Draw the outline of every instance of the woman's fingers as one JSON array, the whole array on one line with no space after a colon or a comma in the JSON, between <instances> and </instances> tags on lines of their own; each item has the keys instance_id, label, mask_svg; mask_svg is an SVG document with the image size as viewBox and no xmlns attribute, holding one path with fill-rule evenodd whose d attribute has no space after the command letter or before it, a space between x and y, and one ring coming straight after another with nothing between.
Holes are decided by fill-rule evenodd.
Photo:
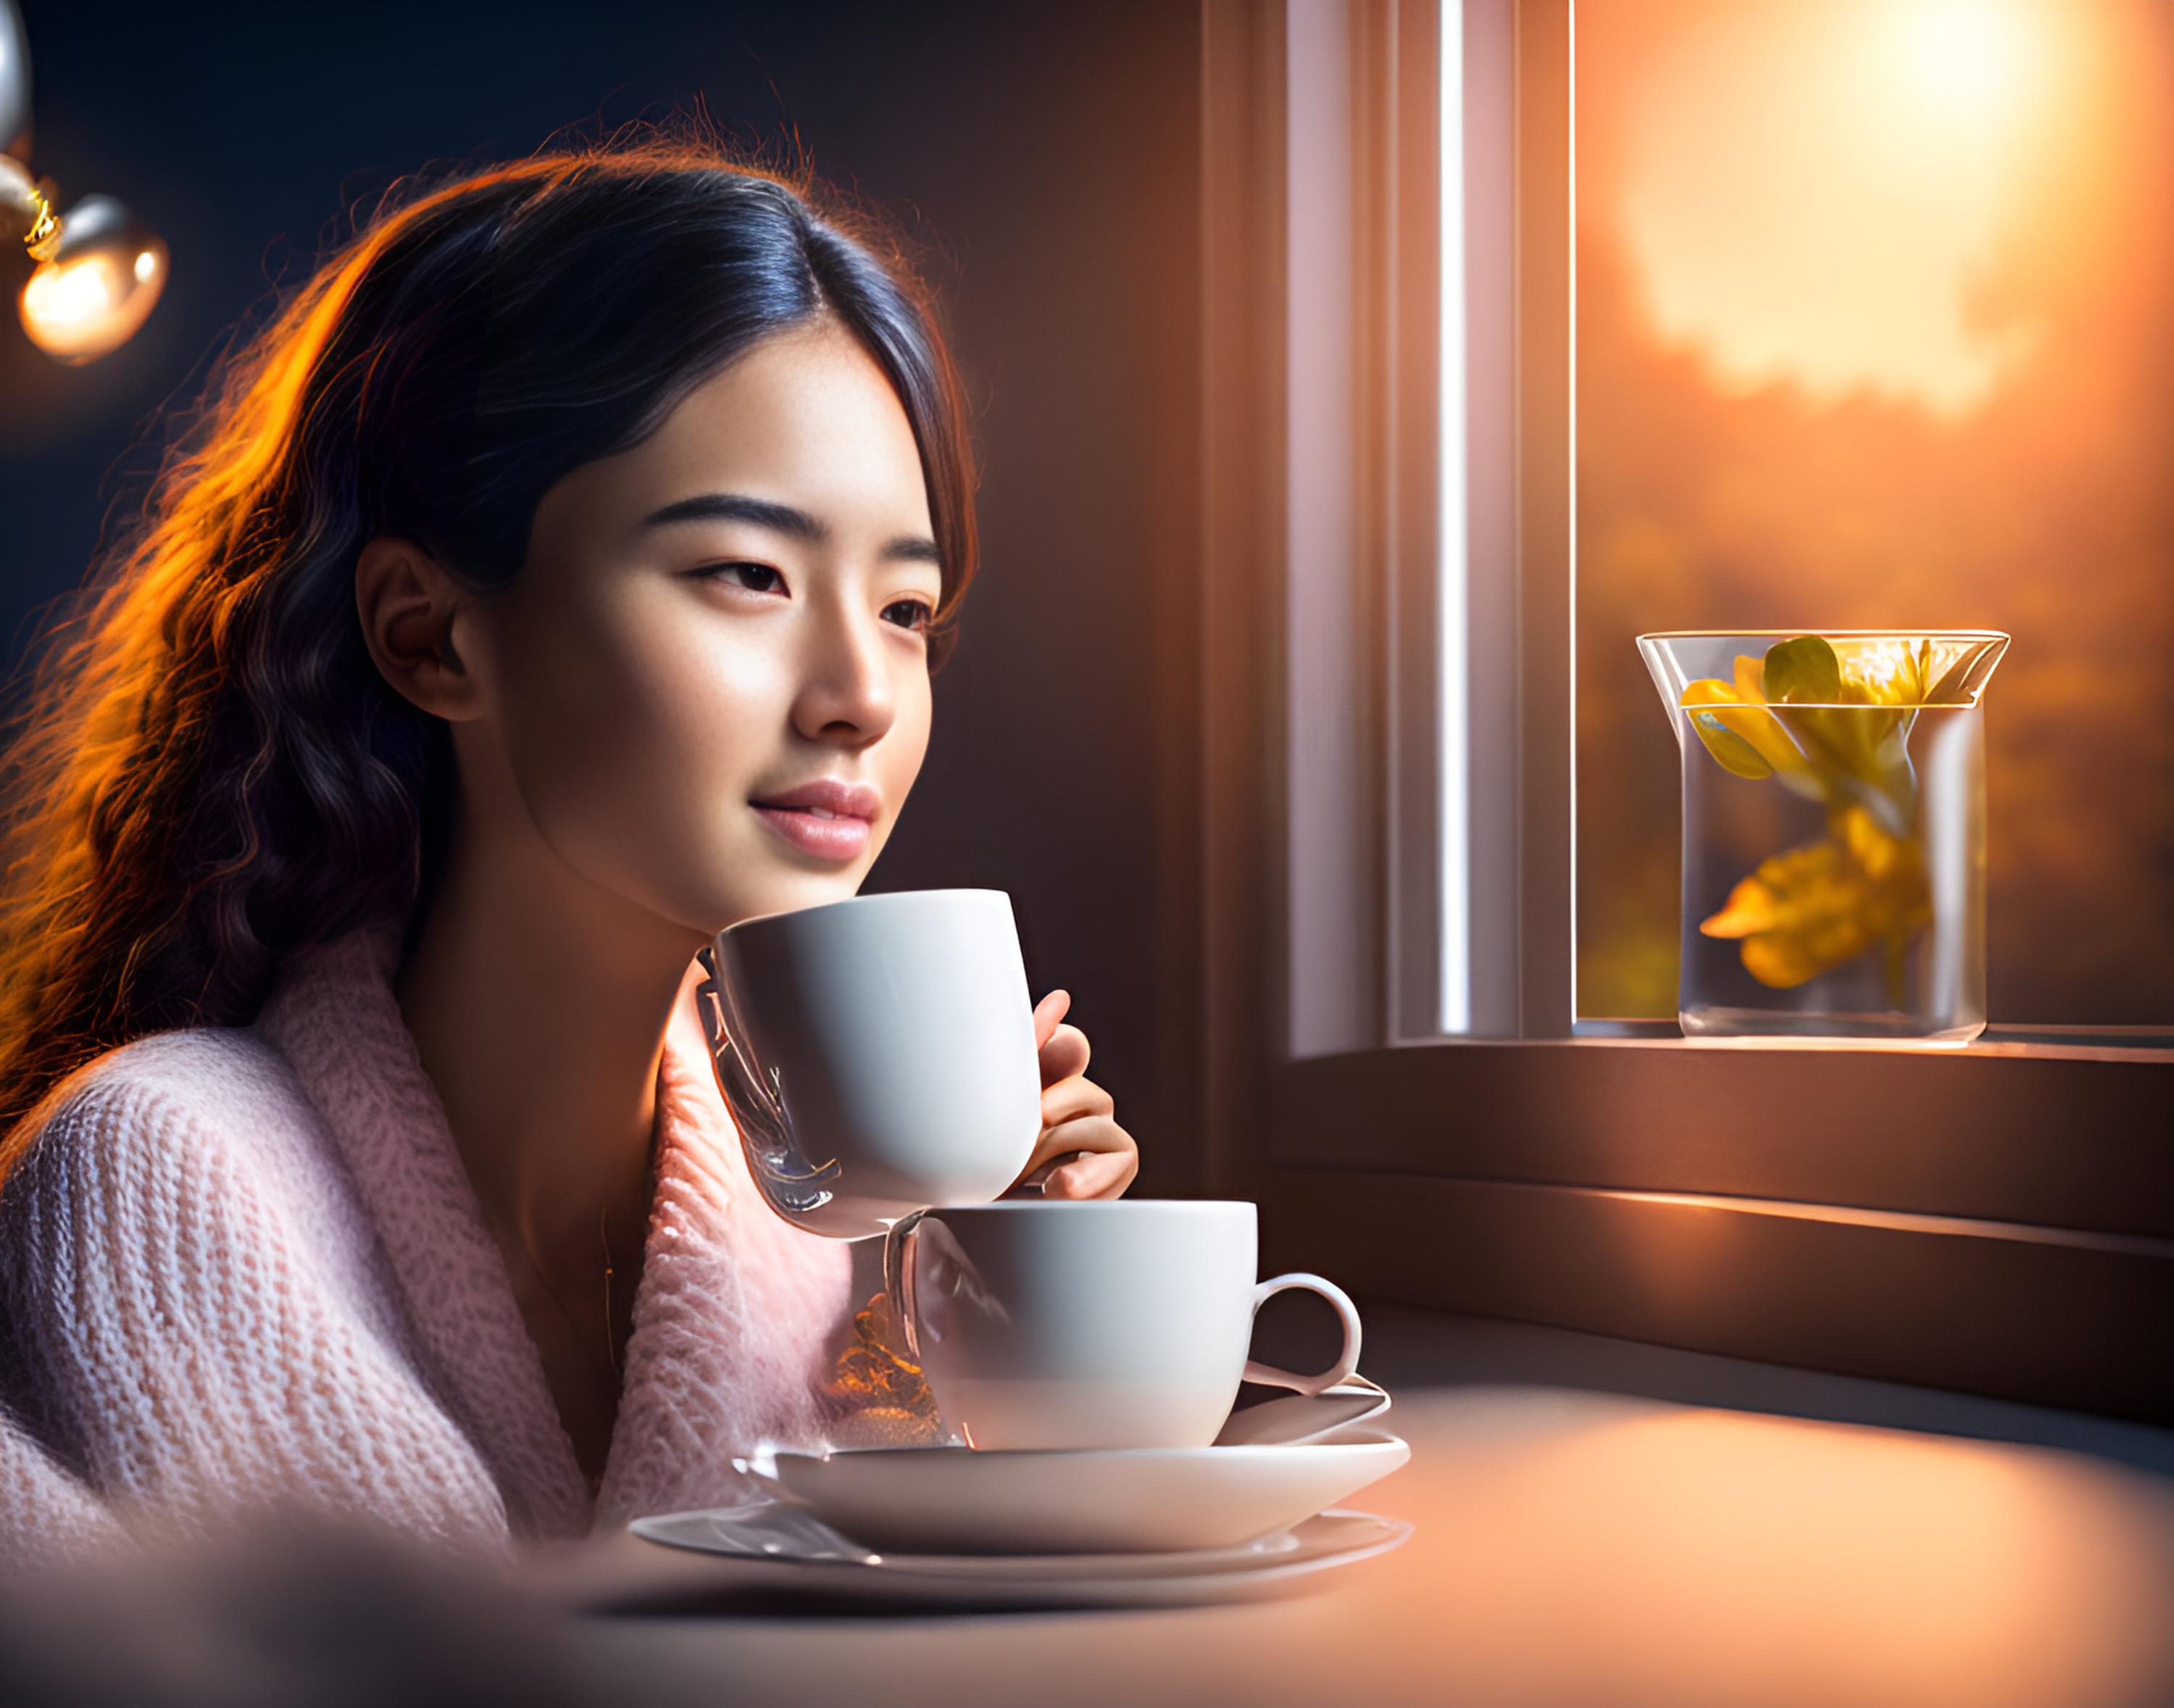
<instances>
[{"instance_id":1,"label":"woman's fingers","mask_svg":"<svg viewBox=\"0 0 2174 1708\"><path fill-rule=\"evenodd\" d=\"M1033 1019L1043 1093L1041 1105L1042 1132L1014 1191L1037 1181L1046 1197L1076 1199L1116 1197L1138 1174L1137 1143L1114 1119L1114 1101L1106 1090L1084 1077L1092 1051L1083 1031L1062 1021L1071 1006L1068 992L1052 991L1034 1008Z\"/></svg>"},{"instance_id":2,"label":"woman's fingers","mask_svg":"<svg viewBox=\"0 0 2174 1708\"><path fill-rule=\"evenodd\" d=\"M1041 1119L1044 1128L1052 1128L1083 1117L1107 1116L1114 1114L1114 1101L1110 1093L1092 1081L1075 1074L1045 1089L1041 1099Z\"/></svg>"},{"instance_id":3,"label":"woman's fingers","mask_svg":"<svg viewBox=\"0 0 2174 1708\"><path fill-rule=\"evenodd\" d=\"M1046 1046L1069 1008L1071 1001L1068 992L1060 989L1049 992L1033 1009L1034 1035L1037 1051Z\"/></svg>"},{"instance_id":4,"label":"woman's fingers","mask_svg":"<svg viewBox=\"0 0 2174 1708\"><path fill-rule=\"evenodd\" d=\"M1045 1127L1015 1185L1030 1181L1040 1171L1057 1162L1067 1159L1090 1148L1086 1143L1061 1130Z\"/></svg>"},{"instance_id":5,"label":"woman's fingers","mask_svg":"<svg viewBox=\"0 0 2174 1708\"><path fill-rule=\"evenodd\" d=\"M1023 1181L1052 1163L1066 1160L1082 1152L1111 1152L1133 1149L1135 1142L1111 1116L1088 1116L1052 1125L1046 1125L1020 1176Z\"/></svg>"},{"instance_id":6,"label":"woman's fingers","mask_svg":"<svg viewBox=\"0 0 2174 1708\"><path fill-rule=\"evenodd\" d=\"M1138 1173L1138 1153L1128 1139L1123 1149L1093 1152L1052 1170L1044 1181L1043 1192L1046 1197L1061 1199L1110 1198L1120 1195Z\"/></svg>"},{"instance_id":7,"label":"woman's fingers","mask_svg":"<svg viewBox=\"0 0 2174 1708\"><path fill-rule=\"evenodd\" d=\"M1046 1089L1084 1072L1092 1053L1084 1034L1071 1024L1057 1024L1039 1049L1041 1084Z\"/></svg>"}]
</instances>

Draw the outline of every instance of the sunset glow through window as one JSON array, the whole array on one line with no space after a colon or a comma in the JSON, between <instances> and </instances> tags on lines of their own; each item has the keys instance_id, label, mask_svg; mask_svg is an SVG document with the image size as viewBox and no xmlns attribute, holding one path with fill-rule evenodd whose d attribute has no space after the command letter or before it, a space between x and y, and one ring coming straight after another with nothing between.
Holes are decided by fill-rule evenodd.
<instances>
[{"instance_id":1,"label":"sunset glow through window","mask_svg":"<svg viewBox=\"0 0 2174 1708\"><path fill-rule=\"evenodd\" d=\"M1983 311L1975 295L2031 160L2033 138L2058 104L2058 11L2005 0L1765 0L1713 8L1650 68L1630 122L1635 144L1620 167L1624 233L1658 327L1672 340L1700 354L1724 388L1743 393L1774 381L1794 381L1825 397L1868 387L1952 415L1975 408L2039 346L2038 328L2022 317Z\"/></svg>"}]
</instances>

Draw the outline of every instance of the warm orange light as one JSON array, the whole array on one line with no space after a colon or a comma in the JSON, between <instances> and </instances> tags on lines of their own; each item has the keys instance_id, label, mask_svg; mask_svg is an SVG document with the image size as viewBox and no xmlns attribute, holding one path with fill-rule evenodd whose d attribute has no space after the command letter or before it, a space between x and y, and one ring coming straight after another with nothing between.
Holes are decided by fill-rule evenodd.
<instances>
[{"instance_id":1,"label":"warm orange light","mask_svg":"<svg viewBox=\"0 0 2174 1708\"><path fill-rule=\"evenodd\" d=\"M168 257L165 246L108 197L89 197L65 215L58 251L35 271L20 292L20 318L29 337L50 356L69 365L88 362L116 349L140 329L159 299L166 277Z\"/></svg>"},{"instance_id":2,"label":"warm orange light","mask_svg":"<svg viewBox=\"0 0 2174 1708\"><path fill-rule=\"evenodd\" d=\"M2004 1018L2146 1025L2174 1017L2174 909L2161 905L2174 845L2174 793L2161 786L2174 728L2174 516L2165 500L2174 458L2174 4L2166 0L2011 0L2001 5L1853 0L1579 0L1577 9L1579 997L1586 1014L1673 1015L1677 1007L1677 750L1647 722L1649 689L1628 640L1645 630L1821 624L1878 630L1966 620L2017 635L2001 706L1990 714L1992 976Z\"/></svg>"},{"instance_id":3,"label":"warm orange light","mask_svg":"<svg viewBox=\"0 0 2174 1708\"><path fill-rule=\"evenodd\" d=\"M1881 4L1836 4L1828 0L1772 0L1719 10L1655 72L1634 125L1621 194L1623 229L1658 327L1670 341L1699 349L1725 390L1742 393L1786 379L1830 400L1860 388L1907 397L1946 416L1974 410L2037 348L2039 327L1971 313L1973 288L2012 214L2059 66L2052 50L2069 20L2045 0L1886 0Z\"/></svg>"},{"instance_id":4,"label":"warm orange light","mask_svg":"<svg viewBox=\"0 0 2174 1708\"><path fill-rule=\"evenodd\" d=\"M2031 65L2034 28L2039 21L2014 0L1919 0L1885 9L1879 14L1907 75L1924 99L1954 118L1996 121L2020 98Z\"/></svg>"}]
</instances>

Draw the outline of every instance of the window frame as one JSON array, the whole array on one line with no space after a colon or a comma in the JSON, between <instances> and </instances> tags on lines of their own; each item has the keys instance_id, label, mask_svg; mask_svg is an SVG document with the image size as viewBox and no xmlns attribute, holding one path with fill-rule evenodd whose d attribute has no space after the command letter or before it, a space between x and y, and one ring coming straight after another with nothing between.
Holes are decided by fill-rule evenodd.
<instances>
[{"instance_id":1,"label":"window frame","mask_svg":"<svg viewBox=\"0 0 2174 1708\"><path fill-rule=\"evenodd\" d=\"M1467 0L1463 26L1471 311L1474 623L1515 678L1474 686L1513 727L1474 732L1489 759L1489 879L1515 898L1476 922L1475 1009L1509 1037L1446 1037L1420 1022L1439 984L1436 816L1435 374L1436 0L1205 0L1203 8L1201 586L1177 689L1198 718L1198 930L1187 953L1201 988L1203 1186L1261 1203L1266 1261L1322 1267L1363 1295L1557 1323L1698 1349L2160 1419L2174 1419L2174 1149L2160 1136L2174 1102L2174 1047L2035 1034L1951 1047L1692 1043L1666 1025L1577 1024L1574 1011L1574 292L1571 0ZM1290 308L1349 303L1345 372L1322 374ZM1307 276L1325 248L1309 224L1338 181L1348 186L1345 285Z\"/></svg>"}]
</instances>

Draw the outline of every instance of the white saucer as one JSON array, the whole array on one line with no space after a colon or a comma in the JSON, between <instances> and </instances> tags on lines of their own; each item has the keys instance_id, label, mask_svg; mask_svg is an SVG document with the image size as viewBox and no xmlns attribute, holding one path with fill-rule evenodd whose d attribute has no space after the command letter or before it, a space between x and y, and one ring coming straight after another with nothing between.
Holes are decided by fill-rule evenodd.
<instances>
[{"instance_id":1,"label":"white saucer","mask_svg":"<svg viewBox=\"0 0 2174 1708\"><path fill-rule=\"evenodd\" d=\"M1013 1556L875 1554L860 1548L801 1508L770 1500L730 1508L641 1518L629 1527L633 1534L666 1547L717 1556L732 1584L916 1605L1039 1607L1185 1605L1292 1594L1320 1573L1387 1553L1411 1534L1410 1524L1354 1511L1321 1512L1289 1530L1233 1549L1168 1554Z\"/></svg>"},{"instance_id":2,"label":"white saucer","mask_svg":"<svg viewBox=\"0 0 2174 1708\"><path fill-rule=\"evenodd\" d=\"M956 1447L852 1449L818 1456L779 1451L774 1456L776 1484L834 1529L873 1550L939 1554L1117 1554L1230 1549L1290 1527L1401 1467L1410 1457L1403 1440L1379 1430L1349 1428L1327 1439L1289 1444L1256 1443L1198 1448L1003 1451Z\"/></svg>"},{"instance_id":3,"label":"white saucer","mask_svg":"<svg viewBox=\"0 0 2174 1708\"><path fill-rule=\"evenodd\" d=\"M1376 1417L1389 1409L1392 1397L1378 1385L1356 1372L1342 1382L1316 1395L1285 1393L1233 1412L1215 1438L1218 1446L1263 1443L1293 1444L1317 1440Z\"/></svg>"}]
</instances>

